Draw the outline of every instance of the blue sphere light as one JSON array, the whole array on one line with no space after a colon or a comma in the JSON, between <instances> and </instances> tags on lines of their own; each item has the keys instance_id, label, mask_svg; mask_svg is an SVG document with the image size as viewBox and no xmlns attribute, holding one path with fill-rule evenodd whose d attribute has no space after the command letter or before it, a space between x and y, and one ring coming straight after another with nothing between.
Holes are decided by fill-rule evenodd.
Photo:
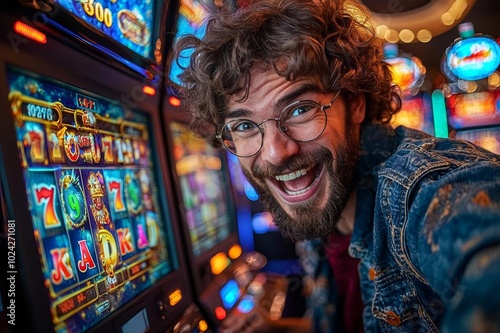
<instances>
[{"instance_id":1,"label":"blue sphere light","mask_svg":"<svg viewBox=\"0 0 500 333\"><path fill-rule=\"evenodd\" d=\"M496 70L500 64L500 47L493 39L482 36L459 40L448 49L445 60L447 69L456 77L463 80L478 80L486 78Z\"/></svg>"}]
</instances>

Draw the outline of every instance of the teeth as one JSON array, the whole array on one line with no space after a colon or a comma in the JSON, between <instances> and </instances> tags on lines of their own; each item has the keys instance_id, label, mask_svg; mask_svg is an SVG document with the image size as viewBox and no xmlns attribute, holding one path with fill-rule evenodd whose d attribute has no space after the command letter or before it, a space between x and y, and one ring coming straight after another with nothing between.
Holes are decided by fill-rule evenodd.
<instances>
[{"instance_id":1,"label":"teeth","mask_svg":"<svg viewBox=\"0 0 500 333\"><path fill-rule=\"evenodd\" d=\"M311 186L310 186L306 188L298 191L291 191L285 190L285 192L289 195L297 195L307 192Z\"/></svg>"},{"instance_id":2,"label":"teeth","mask_svg":"<svg viewBox=\"0 0 500 333\"><path fill-rule=\"evenodd\" d=\"M281 175L275 176L275 179L279 181L287 181L295 179L306 174L310 169L311 168L306 168L308 169L302 169L292 172L288 174Z\"/></svg>"}]
</instances>

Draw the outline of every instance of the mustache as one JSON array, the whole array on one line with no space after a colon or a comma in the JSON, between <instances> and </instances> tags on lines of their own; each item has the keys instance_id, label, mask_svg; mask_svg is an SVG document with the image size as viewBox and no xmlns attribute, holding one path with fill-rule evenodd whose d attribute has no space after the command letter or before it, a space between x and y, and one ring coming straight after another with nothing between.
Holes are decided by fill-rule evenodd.
<instances>
[{"instance_id":1,"label":"mustache","mask_svg":"<svg viewBox=\"0 0 500 333\"><path fill-rule=\"evenodd\" d=\"M263 166L254 164L252 168L252 172L254 177L265 178L272 177L283 174L287 173L293 170L297 170L309 167L317 164L326 163L333 161L333 156L331 152L326 148L323 147L313 153L300 155L301 156L294 155L289 157L282 165L277 166L269 163Z\"/></svg>"}]
</instances>

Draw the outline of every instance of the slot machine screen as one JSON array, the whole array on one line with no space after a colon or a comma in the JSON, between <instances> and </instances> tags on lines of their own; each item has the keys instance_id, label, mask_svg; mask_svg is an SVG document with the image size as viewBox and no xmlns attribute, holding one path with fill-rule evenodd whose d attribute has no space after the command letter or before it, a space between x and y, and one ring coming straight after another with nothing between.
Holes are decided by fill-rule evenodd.
<instances>
[{"instance_id":1,"label":"slot machine screen","mask_svg":"<svg viewBox=\"0 0 500 333\"><path fill-rule=\"evenodd\" d=\"M211 146L204 140L198 137L182 123L175 121L170 121L169 126L173 142L173 154L175 162L175 167L182 195L184 206L186 222L189 232L192 253L196 258L210 250L236 232L236 223L232 206L230 205L228 191L230 189L229 176L225 169L224 158L221 152Z\"/></svg>"},{"instance_id":2,"label":"slot machine screen","mask_svg":"<svg viewBox=\"0 0 500 333\"><path fill-rule=\"evenodd\" d=\"M488 128L484 128L465 130L460 130L456 131L456 138L463 139L469 141L478 145L497 154L500 154L500 127L492 127Z\"/></svg>"},{"instance_id":3,"label":"slot machine screen","mask_svg":"<svg viewBox=\"0 0 500 333\"><path fill-rule=\"evenodd\" d=\"M449 96L446 100L446 104L448 115L448 122L453 129L465 129L470 128L496 125L500 125L500 91L483 91L466 94L457 94Z\"/></svg>"},{"instance_id":4,"label":"slot machine screen","mask_svg":"<svg viewBox=\"0 0 500 333\"><path fill-rule=\"evenodd\" d=\"M207 11L198 0L181 0L180 2L179 13L176 25L176 32L174 42L180 37L187 34L192 34L199 38L203 37L206 31L206 27L203 22L203 21L207 13ZM179 58L172 61L171 64L169 75L170 80L176 84L182 84L177 76L183 72L182 67L186 67L189 63L189 58L192 52L187 50L181 54Z\"/></svg>"},{"instance_id":5,"label":"slot machine screen","mask_svg":"<svg viewBox=\"0 0 500 333\"><path fill-rule=\"evenodd\" d=\"M162 200L163 188L158 186L158 163L154 158L154 140L150 137L151 119L148 113L130 109L121 104L94 93L17 68L7 66L8 96L17 136L19 155L24 173L29 209L48 295L54 331L79 332L90 330L160 281L179 266L172 241L169 213Z\"/></svg>"},{"instance_id":6,"label":"slot machine screen","mask_svg":"<svg viewBox=\"0 0 500 333\"><path fill-rule=\"evenodd\" d=\"M434 135L434 123L433 119L430 95L424 91L423 93L419 93L414 96L405 96L402 100L402 106L399 112L395 114L391 120L391 124L395 127L402 125L425 132L431 135Z\"/></svg>"},{"instance_id":7,"label":"slot machine screen","mask_svg":"<svg viewBox=\"0 0 500 333\"><path fill-rule=\"evenodd\" d=\"M127 0L123 1L109 0L84 0L80 1L68 0L55 0L58 4L89 26L114 40L136 53L146 58L152 58L155 39L155 13L157 10L157 1L152 0L148 1L143 1Z\"/></svg>"}]
</instances>

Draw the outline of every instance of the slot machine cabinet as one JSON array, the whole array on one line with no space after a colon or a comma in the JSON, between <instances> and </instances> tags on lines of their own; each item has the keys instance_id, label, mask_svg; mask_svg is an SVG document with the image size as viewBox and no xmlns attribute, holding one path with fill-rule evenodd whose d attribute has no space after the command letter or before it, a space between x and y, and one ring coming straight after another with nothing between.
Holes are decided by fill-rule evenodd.
<instances>
[{"instance_id":1,"label":"slot machine cabinet","mask_svg":"<svg viewBox=\"0 0 500 333\"><path fill-rule=\"evenodd\" d=\"M237 206L238 226L238 242L245 252L257 252L265 256L266 264L263 270L271 274L276 273L286 275L290 274L294 275L301 274L295 249L295 244L283 238L275 228L269 213L256 201L251 202L243 195L234 191ZM173 31L173 44L180 35L191 34L201 39L206 31L203 21L208 11L215 10L208 0L197 0L195 1L180 1L179 13L177 17L175 31ZM179 58L171 61L166 65L168 76L174 88L167 93L168 98L176 98L176 90L180 84L177 77L182 71L182 67L189 64L188 51ZM239 168L239 164L228 155L229 171ZM226 1L223 5L236 6L236 1ZM239 175L231 175L238 182L243 181ZM164 105L167 109L172 107L167 100ZM258 232L251 225L260 224ZM181 114L181 111L174 111Z\"/></svg>"},{"instance_id":2,"label":"slot machine cabinet","mask_svg":"<svg viewBox=\"0 0 500 333\"><path fill-rule=\"evenodd\" d=\"M70 28L81 21L65 8L50 9L32 8L12 2L3 5L0 14L0 109L0 135L2 230L8 230L7 221L13 221L12 235L15 239L15 257L11 260L6 252L6 237L2 237L2 281L9 275L15 275L15 296L8 295L9 287L2 286L2 304L15 303L16 326L8 325L9 331L52 332L169 332L178 330L178 321L190 307L194 298L188 283L187 265L183 256L171 183L169 178L159 111L160 96L142 93L144 86L155 87L157 67L147 57L123 50L127 49L82 23L81 30ZM19 26L41 39L37 42L19 33ZM191 329L201 332L207 331L199 319Z\"/></svg>"},{"instance_id":3,"label":"slot machine cabinet","mask_svg":"<svg viewBox=\"0 0 500 333\"><path fill-rule=\"evenodd\" d=\"M262 269L268 264L267 258L241 242L241 236L244 231L239 229L240 225L252 223L248 220L249 205L235 200L228 158L224 150L213 148L188 128L190 120L181 104L177 93L180 83L177 76L188 62L188 54L184 55L178 59L172 60L165 66L168 79L165 84L166 93L163 100L164 126L168 137L174 182L177 189L178 197L182 199L181 208L186 252L190 263L193 289L198 296L198 304L212 326L216 329L224 319L234 313L252 311L256 306L266 310L271 318L278 318L282 315L287 295L288 281L286 276L273 272L266 272ZM205 31L203 20L208 11L217 9L208 1L180 1L179 11L176 20L172 43L173 45L179 36L190 33L201 38ZM224 5L233 5L231 1Z\"/></svg>"},{"instance_id":4,"label":"slot machine cabinet","mask_svg":"<svg viewBox=\"0 0 500 333\"><path fill-rule=\"evenodd\" d=\"M398 86L401 94L401 108L391 119L391 125L395 128L400 125L402 125L425 132L430 135L434 135L434 123L430 93L422 89L426 74L426 69L420 58L417 57L400 49L397 44L386 43L384 46L384 59L389 65L392 77L392 82Z\"/></svg>"},{"instance_id":5,"label":"slot machine cabinet","mask_svg":"<svg viewBox=\"0 0 500 333\"><path fill-rule=\"evenodd\" d=\"M167 132L169 133L169 143L173 171L178 197L182 198L181 211L186 251L192 274L192 283L201 308L213 327L217 328L224 319L237 311L248 312L257 307L264 308L271 318L279 318L283 312L288 284L287 278L280 274L261 271L268 261L262 254L255 252L244 252L239 241L237 209L233 195L225 151L214 148L189 129L189 120L181 107L176 106L178 99L175 95L170 95L164 106Z\"/></svg>"},{"instance_id":6,"label":"slot machine cabinet","mask_svg":"<svg viewBox=\"0 0 500 333\"><path fill-rule=\"evenodd\" d=\"M454 131L454 136L459 139L467 140L495 153L500 155L500 91L480 91L482 92L466 93L450 95L446 101L448 121L451 130Z\"/></svg>"},{"instance_id":7,"label":"slot machine cabinet","mask_svg":"<svg viewBox=\"0 0 500 333\"><path fill-rule=\"evenodd\" d=\"M495 153L500 154L500 92L498 85L494 85L490 79L498 76L497 70L500 64L500 48L498 41L489 36L474 32L474 25L470 22L463 22L458 27L460 36L447 48L443 56L441 69L448 81L436 95L445 100L441 104L445 106L441 111L442 119L440 126L447 129L451 133L445 133L446 136L451 135L457 138L467 140Z\"/></svg>"}]
</instances>

